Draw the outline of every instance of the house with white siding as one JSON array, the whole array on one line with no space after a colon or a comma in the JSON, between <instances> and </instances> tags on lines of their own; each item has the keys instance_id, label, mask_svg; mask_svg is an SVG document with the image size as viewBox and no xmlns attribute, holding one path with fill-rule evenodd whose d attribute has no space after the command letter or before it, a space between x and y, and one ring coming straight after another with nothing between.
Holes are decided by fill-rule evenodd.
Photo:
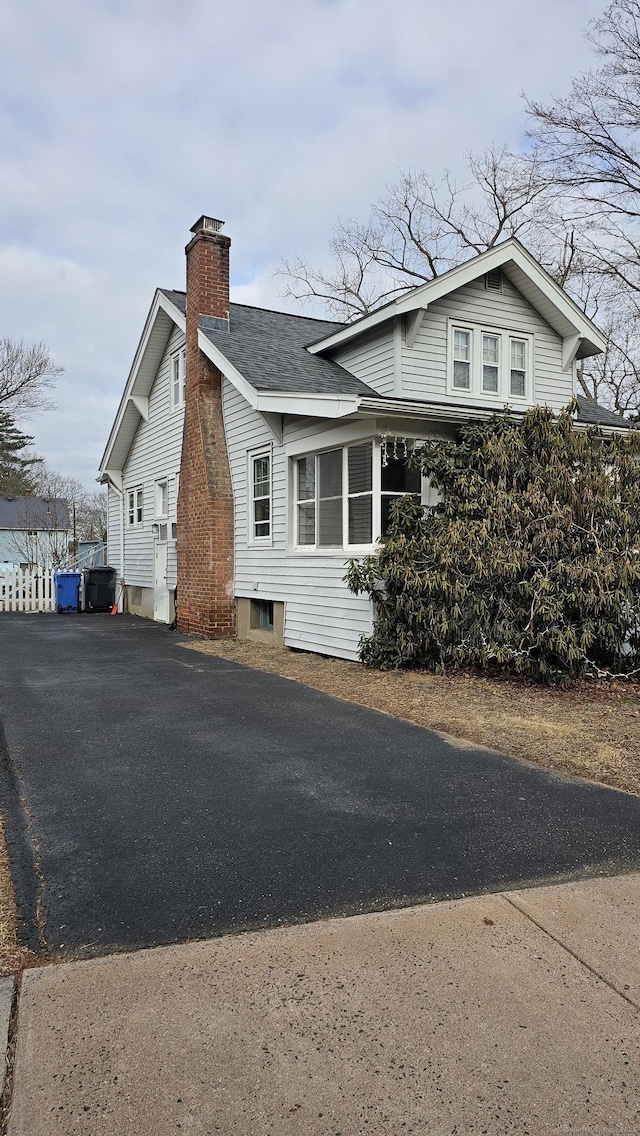
<instances>
[{"instance_id":1,"label":"house with white siding","mask_svg":"<svg viewBox=\"0 0 640 1136\"><path fill-rule=\"evenodd\" d=\"M515 415L538 403L559 410L575 396L576 362L604 350L602 334L516 239L511 239L347 326L229 302L229 240L218 221L202 216L187 247L187 291L157 290L101 463L100 476L109 488L109 562L119 570L126 610L167 623L175 617L180 631L207 636L239 635L349 659L357 658L359 638L371 632L373 612L368 598L350 594L343 580L347 559L370 552L384 535L393 498L410 491L430 503L430 486L407 466L406 455L422 438L451 435L464 419L487 417L508 404ZM580 397L577 422L599 422L612 429L625 428L624 419Z\"/></svg>"}]
</instances>

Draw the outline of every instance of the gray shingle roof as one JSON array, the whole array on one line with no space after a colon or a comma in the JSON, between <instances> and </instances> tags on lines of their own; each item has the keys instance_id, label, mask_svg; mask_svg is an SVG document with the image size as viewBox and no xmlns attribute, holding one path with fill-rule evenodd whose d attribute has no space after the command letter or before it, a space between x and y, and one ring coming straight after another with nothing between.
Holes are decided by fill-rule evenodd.
<instances>
[{"instance_id":1,"label":"gray shingle roof","mask_svg":"<svg viewBox=\"0 0 640 1136\"><path fill-rule=\"evenodd\" d=\"M0 496L0 529L21 530L70 530L68 501L63 498L45 498L33 496L18 496L14 497Z\"/></svg>"},{"instance_id":2,"label":"gray shingle roof","mask_svg":"<svg viewBox=\"0 0 640 1136\"><path fill-rule=\"evenodd\" d=\"M340 328L339 324L231 303L229 331L214 328L205 317L201 317L200 328L256 390L265 391L319 394L351 394L375 397L375 391L332 360L312 355L305 350L306 345Z\"/></svg>"},{"instance_id":3,"label":"gray shingle roof","mask_svg":"<svg viewBox=\"0 0 640 1136\"><path fill-rule=\"evenodd\" d=\"M383 399L370 387L328 358L311 355L303 348L342 328L342 324L231 303L229 330L224 329L223 321L213 321L201 316L200 328L256 390L309 393L356 394ZM629 421L594 401L578 394L578 421L588 424L629 428ZM184 314L186 309L186 294L180 291L161 289L164 295Z\"/></svg>"},{"instance_id":4,"label":"gray shingle roof","mask_svg":"<svg viewBox=\"0 0 640 1136\"><path fill-rule=\"evenodd\" d=\"M620 428L630 428L631 424L628 420L616 413L602 406L596 402L581 395L577 395L578 407L578 421L587 424L607 426L616 426Z\"/></svg>"},{"instance_id":5,"label":"gray shingle roof","mask_svg":"<svg viewBox=\"0 0 640 1136\"><path fill-rule=\"evenodd\" d=\"M358 394L376 398L376 392L332 360L313 356L303 349L308 345L342 328L343 324L231 303L228 331L205 316L200 318L200 328L256 390L298 393ZM186 293L161 288L162 293L184 314L186 305Z\"/></svg>"},{"instance_id":6,"label":"gray shingle roof","mask_svg":"<svg viewBox=\"0 0 640 1136\"><path fill-rule=\"evenodd\" d=\"M184 316L186 313L186 293L178 291L166 289L159 289L159 291L169 299L181 312Z\"/></svg>"},{"instance_id":7,"label":"gray shingle roof","mask_svg":"<svg viewBox=\"0 0 640 1136\"><path fill-rule=\"evenodd\" d=\"M307 345L341 328L342 324L232 303L230 307L229 330L225 329L221 321L213 321L205 317L200 317L200 329L256 390L298 393L358 394L376 398L376 392L334 361L312 355L304 349ZM186 293L161 288L162 293L184 314L186 304Z\"/></svg>"}]
</instances>

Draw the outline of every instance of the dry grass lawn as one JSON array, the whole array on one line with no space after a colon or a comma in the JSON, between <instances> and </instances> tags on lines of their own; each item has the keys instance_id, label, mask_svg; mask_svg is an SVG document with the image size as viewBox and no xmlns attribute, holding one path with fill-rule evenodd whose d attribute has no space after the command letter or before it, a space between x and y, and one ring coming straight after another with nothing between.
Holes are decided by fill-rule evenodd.
<instances>
[{"instance_id":1,"label":"dry grass lawn","mask_svg":"<svg viewBox=\"0 0 640 1136\"><path fill-rule=\"evenodd\" d=\"M16 926L16 911L9 867L9 861L2 827L0 821L0 977L15 973L32 962L32 956L18 945Z\"/></svg>"},{"instance_id":2,"label":"dry grass lawn","mask_svg":"<svg viewBox=\"0 0 640 1136\"><path fill-rule=\"evenodd\" d=\"M355 702L467 741L478 744L557 770L640 795L640 686L619 683L603 684L582 683L569 692L543 688L523 681L464 674L441 676L423 672L378 672L354 663L252 642L234 640L190 641L185 647L286 677L340 698Z\"/></svg>"}]
</instances>

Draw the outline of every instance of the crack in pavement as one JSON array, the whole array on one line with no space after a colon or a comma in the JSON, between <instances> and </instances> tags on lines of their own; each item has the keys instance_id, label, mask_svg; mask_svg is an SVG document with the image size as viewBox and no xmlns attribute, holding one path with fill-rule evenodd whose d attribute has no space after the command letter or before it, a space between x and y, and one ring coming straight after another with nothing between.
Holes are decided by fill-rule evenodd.
<instances>
[{"instance_id":1,"label":"crack in pavement","mask_svg":"<svg viewBox=\"0 0 640 1136\"><path fill-rule=\"evenodd\" d=\"M640 1010L640 1004L622 990L604 974L583 958L563 940L559 936L555 935L546 927L529 913L524 907L520 906L510 894L506 892L501 894L501 898L521 914L594 976L603 982L606 986L632 1006L636 1010Z\"/></svg>"}]
</instances>

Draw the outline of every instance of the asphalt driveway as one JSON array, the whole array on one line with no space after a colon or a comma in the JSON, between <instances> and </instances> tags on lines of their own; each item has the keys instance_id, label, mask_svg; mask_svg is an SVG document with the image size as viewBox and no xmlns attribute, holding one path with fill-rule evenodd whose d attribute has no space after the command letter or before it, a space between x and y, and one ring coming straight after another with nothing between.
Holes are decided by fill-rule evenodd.
<instances>
[{"instance_id":1,"label":"asphalt driveway","mask_svg":"<svg viewBox=\"0 0 640 1136\"><path fill-rule=\"evenodd\" d=\"M131 617L15 615L0 615L0 787L25 945L44 953L81 955L217 935L230 931L387 907L640 867L640 799L566 778L487 751L451 744L425 729L331 697L276 676L182 649L179 637L160 626Z\"/></svg>"}]
</instances>

